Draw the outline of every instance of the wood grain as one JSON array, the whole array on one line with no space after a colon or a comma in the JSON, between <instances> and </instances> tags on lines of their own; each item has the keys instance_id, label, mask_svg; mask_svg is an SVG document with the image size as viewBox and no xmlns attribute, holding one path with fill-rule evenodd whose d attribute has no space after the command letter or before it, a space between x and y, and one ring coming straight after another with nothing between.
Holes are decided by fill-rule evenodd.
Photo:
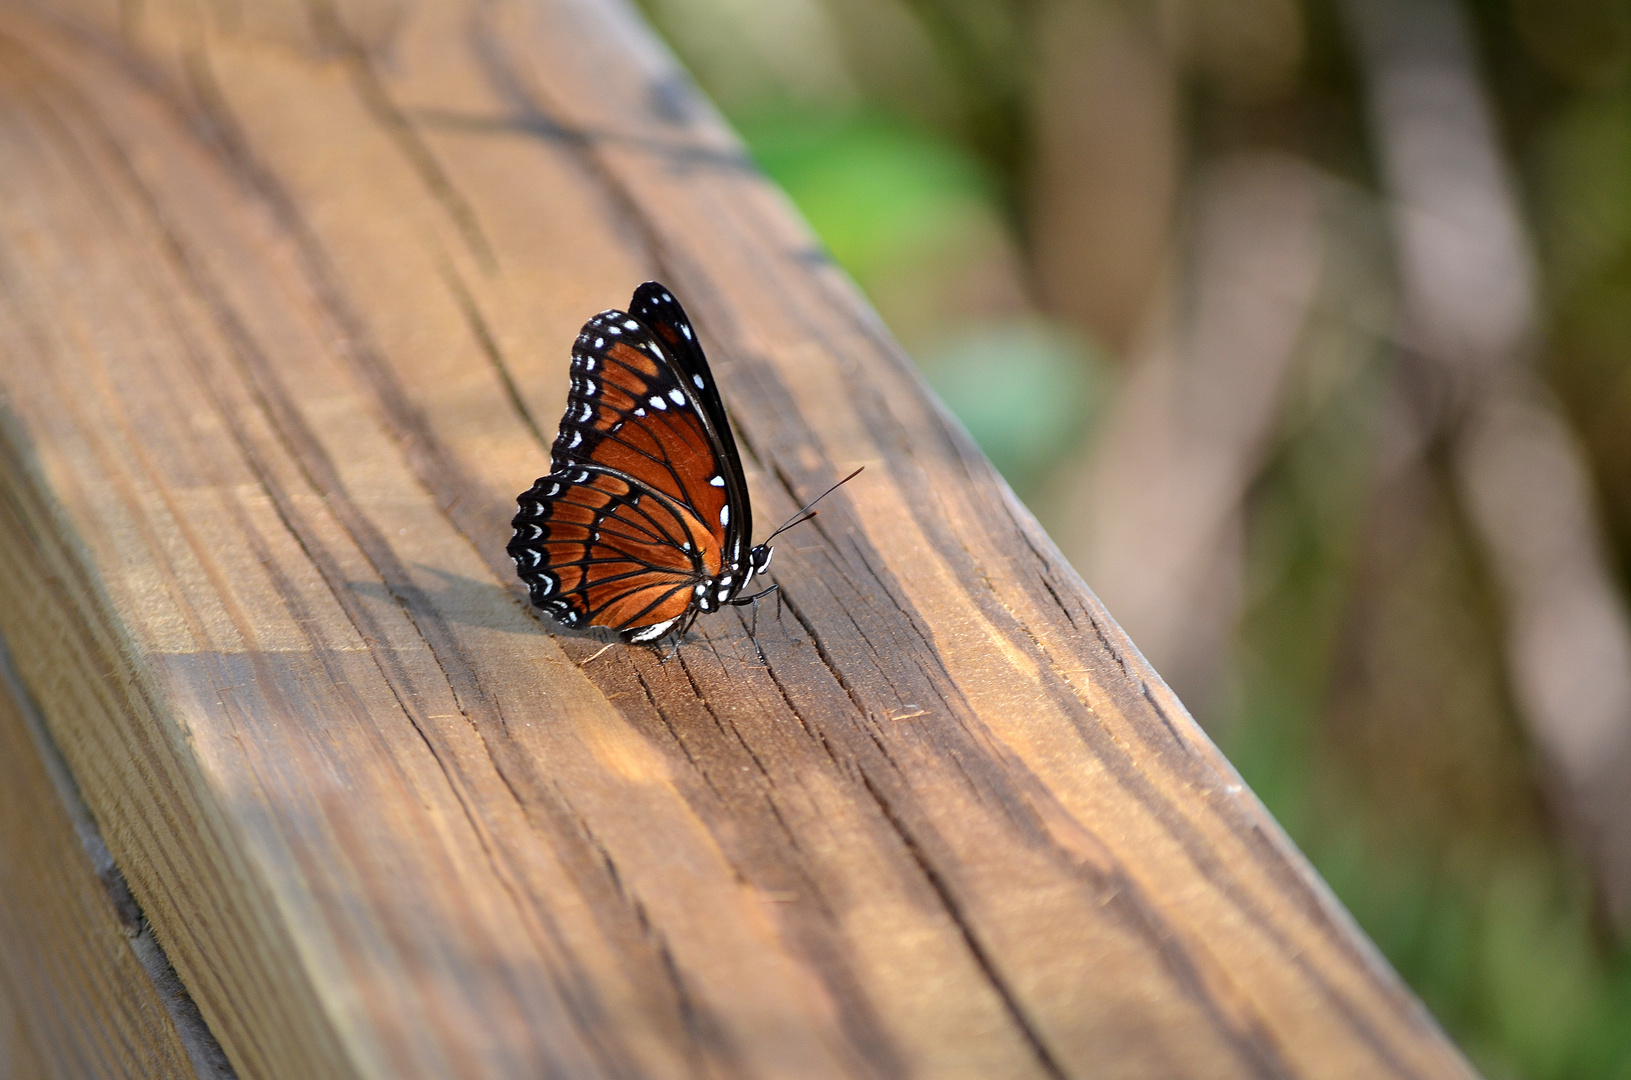
<instances>
[{"instance_id":1,"label":"wood grain","mask_svg":"<svg viewBox=\"0 0 1631 1080\"><path fill-rule=\"evenodd\" d=\"M1469 1069L921 382L857 295L630 10L610 2L87 3L0 6L0 629L157 936L240 1077L834 1076L1465 1077ZM675 660L566 633L529 615L504 553L514 495L544 469L577 326L654 275L674 287L696 319L739 433L761 522L861 463L868 471L777 547L786 616L760 630L761 666L736 612L705 619Z\"/></svg>"},{"instance_id":2,"label":"wood grain","mask_svg":"<svg viewBox=\"0 0 1631 1080\"><path fill-rule=\"evenodd\" d=\"M18 1080L68 1080L161 1077L201 1080L177 1023L178 1015L189 1036L198 1034L196 1012L179 999L173 971L166 968L139 909L110 859L66 770L57 759L26 696L21 694L7 657L0 650L0 822L0 954L0 1077ZM218 1078L207 1037L199 1047L205 1080Z\"/></svg>"}]
</instances>

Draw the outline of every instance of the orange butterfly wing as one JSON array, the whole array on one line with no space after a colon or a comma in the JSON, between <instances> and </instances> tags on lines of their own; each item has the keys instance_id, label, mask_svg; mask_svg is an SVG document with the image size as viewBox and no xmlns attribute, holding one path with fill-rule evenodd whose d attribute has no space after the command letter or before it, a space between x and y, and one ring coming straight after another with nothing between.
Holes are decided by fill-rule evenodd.
<instances>
[{"instance_id":1,"label":"orange butterfly wing","mask_svg":"<svg viewBox=\"0 0 1631 1080\"><path fill-rule=\"evenodd\" d=\"M699 349L684 358L683 369L694 374L691 388L682 385L671 342L663 343L648 325L623 311L609 310L586 322L573 350L569 401L552 451L552 471L521 495L508 550L535 604L570 626L607 625L634 641L654 640L696 610L711 610L716 598L704 585L727 569L727 543L740 551L747 514L744 497L740 505L741 523L731 523L732 490L746 493L732 443L726 455L715 433L724 413L706 417L699 405L707 367Z\"/></svg>"}]
</instances>

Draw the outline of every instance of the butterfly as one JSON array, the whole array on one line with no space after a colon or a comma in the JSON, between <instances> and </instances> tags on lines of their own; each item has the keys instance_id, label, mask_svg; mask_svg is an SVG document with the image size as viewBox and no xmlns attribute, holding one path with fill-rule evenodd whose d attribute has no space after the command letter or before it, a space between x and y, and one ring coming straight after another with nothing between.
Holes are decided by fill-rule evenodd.
<instances>
[{"instance_id":1,"label":"butterfly","mask_svg":"<svg viewBox=\"0 0 1631 1080\"><path fill-rule=\"evenodd\" d=\"M508 550L533 604L569 627L601 626L615 629L626 643L652 643L672 633L676 644L699 614L757 601L778 586L744 594L755 577L765 574L774 553L769 541L784 529L814 516L810 503L762 543L751 545L752 511L740 457L722 401L691 322L669 289L654 280L636 288L627 311L603 310L584 325L573 346L568 404L552 449L551 471L519 496Z\"/></svg>"}]
</instances>

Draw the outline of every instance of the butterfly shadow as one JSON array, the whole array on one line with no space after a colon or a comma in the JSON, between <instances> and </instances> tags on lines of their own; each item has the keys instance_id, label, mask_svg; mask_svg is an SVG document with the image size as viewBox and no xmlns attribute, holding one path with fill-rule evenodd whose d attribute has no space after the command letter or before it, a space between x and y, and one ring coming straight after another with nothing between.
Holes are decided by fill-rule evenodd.
<instances>
[{"instance_id":1,"label":"butterfly shadow","mask_svg":"<svg viewBox=\"0 0 1631 1080\"><path fill-rule=\"evenodd\" d=\"M519 635L544 634L593 642L610 642L618 640L615 634L602 628L574 629L538 616L522 593L489 581L475 579L423 563L415 563L417 570L440 581L441 588L430 589L417 585L392 587L381 581L348 581L345 586L355 593L373 600L402 606L417 621L425 618Z\"/></svg>"}]
</instances>

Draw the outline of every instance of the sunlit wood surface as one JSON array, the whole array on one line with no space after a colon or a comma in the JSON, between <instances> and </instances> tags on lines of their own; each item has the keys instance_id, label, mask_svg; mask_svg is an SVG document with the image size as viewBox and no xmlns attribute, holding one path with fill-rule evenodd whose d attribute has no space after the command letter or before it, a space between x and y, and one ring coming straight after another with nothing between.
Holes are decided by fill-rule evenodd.
<instances>
[{"instance_id":1,"label":"sunlit wood surface","mask_svg":"<svg viewBox=\"0 0 1631 1080\"><path fill-rule=\"evenodd\" d=\"M587 0L206 4L87 2L0 7L0 629L136 900L240 1077L1462 1077L1468 1068L1036 526L924 392L909 363L629 8ZM868 469L777 547L784 616L761 612L759 663L740 612L704 617L676 660L563 632L529 614L504 552L514 495L544 470L578 325L652 276L673 286L696 318L744 444L761 534L805 497L862 463Z\"/></svg>"}]
</instances>

